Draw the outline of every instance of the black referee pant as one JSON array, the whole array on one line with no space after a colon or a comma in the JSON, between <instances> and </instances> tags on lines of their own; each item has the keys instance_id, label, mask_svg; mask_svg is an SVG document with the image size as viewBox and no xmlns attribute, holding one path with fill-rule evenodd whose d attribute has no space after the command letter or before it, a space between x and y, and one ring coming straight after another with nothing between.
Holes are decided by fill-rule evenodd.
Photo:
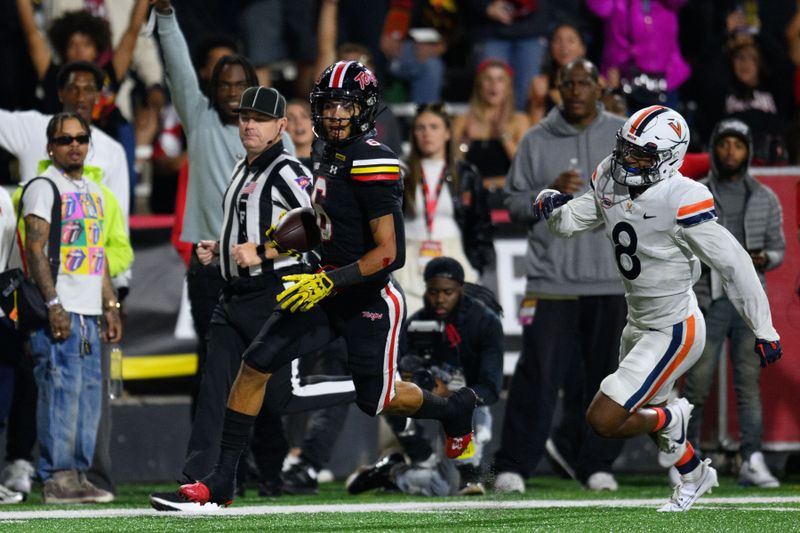
<instances>
[{"instance_id":1,"label":"black referee pant","mask_svg":"<svg viewBox=\"0 0 800 533\"><path fill-rule=\"evenodd\" d=\"M575 467L579 480L583 482L593 473L601 471L610 472L612 464L621 451L624 440L600 438L585 422L585 413L602 380L617 369L621 333L626 321L627 307L623 296L586 296L573 300L538 300L533 323L524 327L522 352L516 366L509 391L502 428L500 446L495 455L493 471L498 472L515 472L526 478L531 477L544 452L545 443L550 433L559 390L567 379L581 379L567 375L570 369L575 367L574 358L583 359L584 376L579 435L583 436ZM566 417L577 421L573 413L565 413Z\"/></svg>"},{"instance_id":2,"label":"black referee pant","mask_svg":"<svg viewBox=\"0 0 800 533\"><path fill-rule=\"evenodd\" d=\"M183 471L184 476L192 481L200 479L212 470L218 458L224 417L229 394L241 364L242 355L271 314L276 304L276 297L284 288L280 277L290 274L301 273L303 268L299 265L285 268L256 277L233 279L223 288L219 301L212 315L207 340L207 357L203 368L196 408ZM288 366L273 374L262 410L277 412L302 411L354 400L354 391L320 396L308 396L294 400L292 396L292 369Z\"/></svg>"}]
</instances>

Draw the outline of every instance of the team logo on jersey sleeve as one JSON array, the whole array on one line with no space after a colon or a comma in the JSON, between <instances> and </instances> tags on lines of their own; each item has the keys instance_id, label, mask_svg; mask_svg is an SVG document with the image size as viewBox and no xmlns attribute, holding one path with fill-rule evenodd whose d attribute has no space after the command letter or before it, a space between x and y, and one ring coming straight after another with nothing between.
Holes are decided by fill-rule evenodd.
<instances>
[{"instance_id":1,"label":"team logo on jersey sleeve","mask_svg":"<svg viewBox=\"0 0 800 533\"><path fill-rule=\"evenodd\" d=\"M294 180L301 189L305 190L311 182L311 178L307 176L301 176L294 179Z\"/></svg>"}]
</instances>

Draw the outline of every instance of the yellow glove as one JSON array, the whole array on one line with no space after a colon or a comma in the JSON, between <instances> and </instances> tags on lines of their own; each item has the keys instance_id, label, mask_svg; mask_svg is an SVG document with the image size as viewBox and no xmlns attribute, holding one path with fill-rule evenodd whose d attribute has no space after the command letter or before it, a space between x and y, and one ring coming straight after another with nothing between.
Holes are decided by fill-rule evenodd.
<instances>
[{"instance_id":1,"label":"yellow glove","mask_svg":"<svg viewBox=\"0 0 800 533\"><path fill-rule=\"evenodd\" d=\"M291 249L285 249L279 245L277 241L274 238L274 233L276 229L277 223L270 226L265 232L266 240L266 246L273 248L277 251L279 256L286 256L301 257L301 255L298 251ZM288 211L284 211L279 215L278 222L279 222Z\"/></svg>"},{"instance_id":2,"label":"yellow glove","mask_svg":"<svg viewBox=\"0 0 800 533\"><path fill-rule=\"evenodd\" d=\"M300 311L304 312L309 310L332 292L333 288L333 283L330 279L324 272L314 274L300 274L284 276L282 281L294 281L295 284L281 292L276 298L282 309L292 312Z\"/></svg>"}]
</instances>

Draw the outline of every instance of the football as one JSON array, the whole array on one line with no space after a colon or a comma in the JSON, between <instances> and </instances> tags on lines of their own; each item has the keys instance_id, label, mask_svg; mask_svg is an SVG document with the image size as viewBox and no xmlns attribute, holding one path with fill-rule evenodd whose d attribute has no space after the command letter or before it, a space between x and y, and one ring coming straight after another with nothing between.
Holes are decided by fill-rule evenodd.
<instances>
[{"instance_id":1,"label":"football","mask_svg":"<svg viewBox=\"0 0 800 533\"><path fill-rule=\"evenodd\" d=\"M320 241L320 233L316 223L315 211L311 208L306 207L304 208L296 208L287 212L281 217L276 226L273 237L279 251L286 250L294 250L300 252L306 252L316 247Z\"/></svg>"}]
</instances>

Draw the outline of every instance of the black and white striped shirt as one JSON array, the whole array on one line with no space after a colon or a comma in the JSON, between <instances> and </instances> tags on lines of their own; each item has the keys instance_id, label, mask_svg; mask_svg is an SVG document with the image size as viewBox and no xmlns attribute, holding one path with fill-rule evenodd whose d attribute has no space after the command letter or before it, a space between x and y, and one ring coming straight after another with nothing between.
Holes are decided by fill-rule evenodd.
<instances>
[{"instance_id":1,"label":"black and white striped shirt","mask_svg":"<svg viewBox=\"0 0 800 533\"><path fill-rule=\"evenodd\" d=\"M223 199L223 225L220 237L220 266L223 277L227 280L237 277L256 276L269 271L296 264L298 260L292 257L281 257L263 262L259 265L247 268L238 267L231 254L232 245L248 242L259 244L265 243L265 231L275 223L283 212L299 207L310 207L310 199L305 189L312 181L312 173L296 159L284 151L282 143L278 143L262 154L248 166L246 159L235 166L231 180Z\"/></svg>"}]
</instances>

